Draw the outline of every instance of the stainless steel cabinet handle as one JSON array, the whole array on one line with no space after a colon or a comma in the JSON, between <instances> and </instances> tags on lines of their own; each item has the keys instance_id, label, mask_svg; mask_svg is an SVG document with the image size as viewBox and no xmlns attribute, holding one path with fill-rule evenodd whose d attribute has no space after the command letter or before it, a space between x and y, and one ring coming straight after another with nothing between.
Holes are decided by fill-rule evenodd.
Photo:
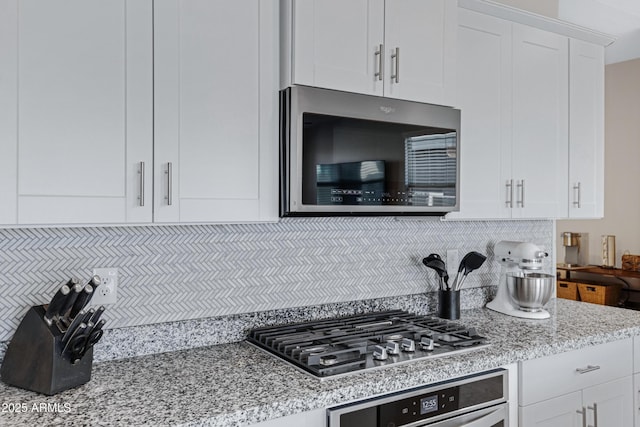
<instances>
[{"instance_id":1,"label":"stainless steel cabinet handle","mask_svg":"<svg viewBox=\"0 0 640 427\"><path fill-rule=\"evenodd\" d=\"M383 80L383 44L380 44L378 48L374 54L374 57L378 57L377 58L378 71L373 75L378 78L376 79L380 81Z\"/></svg>"},{"instance_id":2,"label":"stainless steel cabinet handle","mask_svg":"<svg viewBox=\"0 0 640 427\"><path fill-rule=\"evenodd\" d=\"M517 205L518 205L523 208L525 207L524 198L525 200L525 181L524 179L517 183L517 186L520 190L520 197L518 201L517 200Z\"/></svg>"},{"instance_id":3,"label":"stainless steel cabinet handle","mask_svg":"<svg viewBox=\"0 0 640 427\"><path fill-rule=\"evenodd\" d=\"M579 181L576 185L575 183L573 187L574 193L574 198L573 205L577 207L577 208L581 208L581 184ZM575 197L576 195L576 190L577 192L577 197Z\"/></svg>"},{"instance_id":4,"label":"stainless steel cabinet handle","mask_svg":"<svg viewBox=\"0 0 640 427\"><path fill-rule=\"evenodd\" d=\"M165 172L167 176L167 195L165 198L167 201L167 205L172 205L172 164L173 163L169 162L167 164L167 168Z\"/></svg>"},{"instance_id":5,"label":"stainless steel cabinet handle","mask_svg":"<svg viewBox=\"0 0 640 427\"><path fill-rule=\"evenodd\" d=\"M583 410L576 410L576 414L577 413L582 415L582 427L586 427L586 410L583 406L582 409Z\"/></svg>"},{"instance_id":6,"label":"stainless steel cabinet handle","mask_svg":"<svg viewBox=\"0 0 640 427\"><path fill-rule=\"evenodd\" d=\"M592 425L587 426L589 427L598 427L598 422L597 407L597 403L594 402L593 406L587 406L587 409L592 410L593 410L594 418L594 424Z\"/></svg>"},{"instance_id":7,"label":"stainless steel cabinet handle","mask_svg":"<svg viewBox=\"0 0 640 427\"><path fill-rule=\"evenodd\" d=\"M583 374L597 370L599 370L601 367L598 365L587 365L587 367L585 368L576 368L576 372L579 374Z\"/></svg>"},{"instance_id":8,"label":"stainless steel cabinet handle","mask_svg":"<svg viewBox=\"0 0 640 427\"><path fill-rule=\"evenodd\" d=\"M139 162L139 171L138 169L139 177L139 206L142 207L144 206L145 193L145 164L143 161Z\"/></svg>"},{"instance_id":9,"label":"stainless steel cabinet handle","mask_svg":"<svg viewBox=\"0 0 640 427\"><path fill-rule=\"evenodd\" d=\"M391 56L391 60L393 61L394 65L394 72L391 76L392 81L395 80L395 83L399 83L399 47L396 47L393 54Z\"/></svg>"},{"instance_id":10,"label":"stainless steel cabinet handle","mask_svg":"<svg viewBox=\"0 0 640 427\"><path fill-rule=\"evenodd\" d=\"M597 407L597 403L594 402L593 406L587 406L587 409L592 410L593 410L594 416L594 422L593 426L588 426L591 427L598 427L598 422Z\"/></svg>"},{"instance_id":11,"label":"stainless steel cabinet handle","mask_svg":"<svg viewBox=\"0 0 640 427\"><path fill-rule=\"evenodd\" d=\"M513 208L513 179L506 181L506 191L507 189L506 198L506 207L511 208Z\"/></svg>"}]
</instances>

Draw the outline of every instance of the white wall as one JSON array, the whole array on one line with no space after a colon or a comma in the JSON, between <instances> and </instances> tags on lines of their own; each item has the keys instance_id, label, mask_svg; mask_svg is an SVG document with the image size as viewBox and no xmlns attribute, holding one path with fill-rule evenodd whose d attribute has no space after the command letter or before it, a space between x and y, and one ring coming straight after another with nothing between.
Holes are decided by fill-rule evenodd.
<instances>
[{"instance_id":1,"label":"white wall","mask_svg":"<svg viewBox=\"0 0 640 427\"><path fill-rule=\"evenodd\" d=\"M607 65L605 71L605 200L604 218L600 220L589 220L557 221L557 243L559 262L563 261L564 251L560 241L559 234L566 231L579 232L589 233L589 264L601 265L601 235L608 234L616 236L616 266L621 267L621 255L626 251L635 254L640 254L640 58L630 61Z\"/></svg>"}]
</instances>

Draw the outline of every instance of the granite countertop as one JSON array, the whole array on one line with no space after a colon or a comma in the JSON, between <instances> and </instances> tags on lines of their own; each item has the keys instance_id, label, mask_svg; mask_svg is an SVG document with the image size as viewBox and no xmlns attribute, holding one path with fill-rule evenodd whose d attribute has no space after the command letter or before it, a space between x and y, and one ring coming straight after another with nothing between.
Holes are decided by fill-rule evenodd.
<instances>
[{"instance_id":1,"label":"granite countertop","mask_svg":"<svg viewBox=\"0 0 640 427\"><path fill-rule=\"evenodd\" d=\"M352 400L499 367L513 362L541 357L625 338L640 334L640 312L560 299L549 302L550 319L530 320L513 318L482 308L463 311L460 322L474 326L492 342L489 347L465 353L321 381L303 373L270 355L244 342L211 346L94 364L92 380L83 386L49 397L0 384L0 425L22 426L131 425L191 425L238 426L331 406Z\"/></svg>"}]
</instances>

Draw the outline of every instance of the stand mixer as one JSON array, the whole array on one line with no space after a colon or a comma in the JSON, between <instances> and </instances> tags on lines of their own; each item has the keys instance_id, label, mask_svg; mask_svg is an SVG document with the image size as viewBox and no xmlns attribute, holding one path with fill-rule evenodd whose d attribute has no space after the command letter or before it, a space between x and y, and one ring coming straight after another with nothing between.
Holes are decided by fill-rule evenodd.
<instances>
[{"instance_id":1,"label":"stand mixer","mask_svg":"<svg viewBox=\"0 0 640 427\"><path fill-rule=\"evenodd\" d=\"M549 255L531 242L501 241L494 246L494 253L496 260L502 265L500 280L496 297L486 305L487 308L510 316L533 319L542 319L549 318L551 314L542 308L551 296L553 283L551 275L532 273L527 274L528 271L542 269L542 260ZM514 289L514 281L519 282L518 287ZM517 296L522 299L519 303ZM523 297L529 301L522 301Z\"/></svg>"}]
</instances>

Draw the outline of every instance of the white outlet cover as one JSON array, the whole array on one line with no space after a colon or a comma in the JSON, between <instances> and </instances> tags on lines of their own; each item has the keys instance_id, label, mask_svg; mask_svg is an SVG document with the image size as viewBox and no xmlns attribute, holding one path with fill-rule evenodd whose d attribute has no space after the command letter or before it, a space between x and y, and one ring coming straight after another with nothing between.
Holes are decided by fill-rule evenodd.
<instances>
[{"instance_id":1,"label":"white outlet cover","mask_svg":"<svg viewBox=\"0 0 640 427\"><path fill-rule=\"evenodd\" d=\"M113 304L117 303L118 273L118 268L93 268L93 275L99 276L101 280L101 284L94 290L95 293L91 300L91 305L95 306Z\"/></svg>"}]
</instances>

